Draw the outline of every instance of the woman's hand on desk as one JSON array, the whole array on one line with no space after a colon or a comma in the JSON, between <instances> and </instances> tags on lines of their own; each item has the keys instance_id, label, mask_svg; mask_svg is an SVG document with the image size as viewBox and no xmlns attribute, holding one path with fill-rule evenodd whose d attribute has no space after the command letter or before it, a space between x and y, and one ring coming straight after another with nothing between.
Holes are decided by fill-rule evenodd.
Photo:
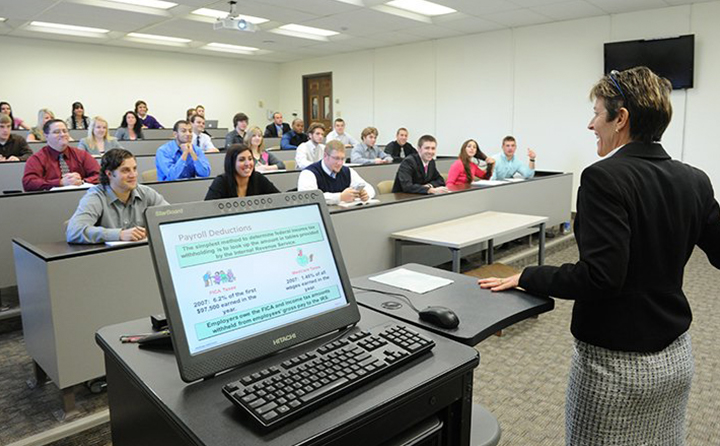
<instances>
[{"instance_id":1,"label":"woman's hand on desk","mask_svg":"<svg viewBox=\"0 0 720 446\"><path fill-rule=\"evenodd\" d=\"M494 278L496 277L481 279L478 280L478 284L484 289L489 289L494 292L507 290L508 289L514 288L519 286L519 282L520 274L518 274L505 278Z\"/></svg>"}]
</instances>

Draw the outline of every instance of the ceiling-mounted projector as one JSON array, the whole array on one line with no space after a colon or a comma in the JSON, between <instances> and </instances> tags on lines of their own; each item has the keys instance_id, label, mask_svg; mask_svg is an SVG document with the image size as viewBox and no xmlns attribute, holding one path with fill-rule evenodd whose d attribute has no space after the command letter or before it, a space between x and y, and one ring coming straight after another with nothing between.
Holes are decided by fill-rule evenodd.
<instances>
[{"instance_id":1,"label":"ceiling-mounted projector","mask_svg":"<svg viewBox=\"0 0 720 446\"><path fill-rule=\"evenodd\" d=\"M214 30L220 30L224 29L240 31L251 32L257 32L257 27L256 25L246 21L245 19L241 19L236 17L228 17L226 18L219 18L213 25Z\"/></svg>"},{"instance_id":2,"label":"ceiling-mounted projector","mask_svg":"<svg viewBox=\"0 0 720 446\"><path fill-rule=\"evenodd\" d=\"M229 1L230 9L228 16L225 18L218 18L213 25L214 30L220 30L224 29L248 32L256 32L258 28L255 24L249 22L244 19L238 17L238 13L236 11L236 1L234 0Z\"/></svg>"}]
</instances>

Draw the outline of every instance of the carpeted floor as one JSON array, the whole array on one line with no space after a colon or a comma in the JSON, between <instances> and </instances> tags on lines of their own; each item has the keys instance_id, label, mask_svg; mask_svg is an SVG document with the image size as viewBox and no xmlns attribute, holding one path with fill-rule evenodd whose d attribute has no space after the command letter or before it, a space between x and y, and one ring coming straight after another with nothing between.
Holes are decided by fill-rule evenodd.
<instances>
[{"instance_id":1,"label":"carpeted floor","mask_svg":"<svg viewBox=\"0 0 720 446\"><path fill-rule=\"evenodd\" d=\"M481 354L480 366L475 373L475 399L496 415L503 430L500 446L536 446L564 444L564 397L572 340L569 330L572 302L557 300L555 310L536 319L529 319L506 329L502 337L491 337L477 346ZM686 269L685 290L693 307L695 319L691 330L696 366L696 370L688 412L688 446L720 445L720 425L717 421L720 413L720 389L713 375L720 366L720 347L716 339L716 327L720 327L720 311L715 303L720 296L720 272L711 267L702 252L696 250ZM32 374L31 363L25 352L19 324L0 323L0 384L4 389L0 395L0 444L5 444L62 424L53 417L52 411L59 409L59 394L52 385L30 391L24 383ZM104 425L52 444L56 446L111 446L109 426ZM577 261L578 255L574 241L548 250L547 264L555 265ZM106 407L106 396L87 394L78 395L79 406L87 414ZM531 256L509 265L519 268L534 262L535 258ZM517 248L511 246L507 253L513 253ZM499 262L505 253L498 253Z\"/></svg>"}]
</instances>

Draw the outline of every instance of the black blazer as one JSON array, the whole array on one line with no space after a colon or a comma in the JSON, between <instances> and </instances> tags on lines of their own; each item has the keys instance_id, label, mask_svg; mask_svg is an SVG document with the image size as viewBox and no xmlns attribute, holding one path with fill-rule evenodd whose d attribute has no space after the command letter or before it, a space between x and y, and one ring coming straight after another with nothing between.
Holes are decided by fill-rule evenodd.
<instances>
[{"instance_id":1,"label":"black blazer","mask_svg":"<svg viewBox=\"0 0 720 446\"><path fill-rule=\"evenodd\" d=\"M264 137L278 137L277 130L276 126L275 126L274 122L266 126L264 134ZM283 130L283 134L288 133L291 131L290 125L286 123L283 123L282 126Z\"/></svg>"},{"instance_id":2,"label":"black blazer","mask_svg":"<svg viewBox=\"0 0 720 446\"><path fill-rule=\"evenodd\" d=\"M544 266L526 268L520 277L520 286L532 292L575 300L571 328L573 335L581 341L612 350L646 352L662 350L688 329L692 318L690 307L682 289L684 268L696 244L702 249L716 268L720 268L720 211L709 179L701 170L671 159L660 144L629 143L610 158L597 162L584 170L577 198L575 233L580 255L579 262L558 267Z\"/></svg>"},{"instance_id":3,"label":"black blazer","mask_svg":"<svg viewBox=\"0 0 720 446\"><path fill-rule=\"evenodd\" d=\"M397 140L393 140L385 146L384 151L395 159L401 159L401 152L403 157L407 157L414 153L417 153L417 150L413 147L411 143L407 142L405 145L401 146L398 144Z\"/></svg>"},{"instance_id":4,"label":"black blazer","mask_svg":"<svg viewBox=\"0 0 720 446\"><path fill-rule=\"evenodd\" d=\"M280 193L273 183L262 174L254 170L249 179L246 196L265 195L265 194ZM223 173L215 178L206 195L205 200L211 200L227 198L237 198L237 189L233 189L230 185L226 175Z\"/></svg>"},{"instance_id":5,"label":"black blazer","mask_svg":"<svg viewBox=\"0 0 720 446\"><path fill-rule=\"evenodd\" d=\"M396 175L392 191L394 193L400 192L422 194L428 194L428 188L424 186L429 184L433 187L437 187L446 185L444 179L438 171L434 160L430 160L426 174L424 168L421 158L417 152L405 158L399 166Z\"/></svg>"}]
</instances>

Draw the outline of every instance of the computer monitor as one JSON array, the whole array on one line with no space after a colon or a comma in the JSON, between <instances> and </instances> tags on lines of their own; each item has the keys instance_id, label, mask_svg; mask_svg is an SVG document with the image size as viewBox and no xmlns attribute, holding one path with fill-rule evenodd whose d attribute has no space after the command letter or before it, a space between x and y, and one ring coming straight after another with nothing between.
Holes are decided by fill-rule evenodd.
<instances>
[{"instance_id":1,"label":"computer monitor","mask_svg":"<svg viewBox=\"0 0 720 446\"><path fill-rule=\"evenodd\" d=\"M324 199L321 191L311 191L182 204L149 208L145 213L152 256L181 377L187 383L246 363L324 334L356 324L360 316Z\"/></svg>"}]
</instances>

